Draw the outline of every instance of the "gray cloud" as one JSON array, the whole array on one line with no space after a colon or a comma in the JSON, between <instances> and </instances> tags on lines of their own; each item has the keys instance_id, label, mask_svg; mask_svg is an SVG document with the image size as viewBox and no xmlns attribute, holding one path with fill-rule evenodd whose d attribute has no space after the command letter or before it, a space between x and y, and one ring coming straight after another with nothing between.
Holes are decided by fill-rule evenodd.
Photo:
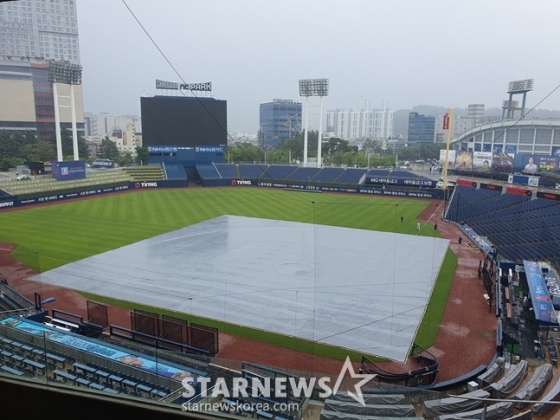
<instances>
[{"instance_id":1,"label":"gray cloud","mask_svg":"<svg viewBox=\"0 0 560 420\"><path fill-rule=\"evenodd\" d=\"M232 131L257 132L259 104L276 98L299 99L298 79L324 77L330 79L330 95L325 101L324 109L358 107L359 97L367 97L375 108L385 99L392 110L404 109L423 104L465 108L469 103L484 103L487 107L498 107L507 96L507 83L511 80L535 78L535 90L528 95L528 107L534 106L560 83L557 20L560 15L560 2L553 0L526 1L508 0L453 2L442 0L349 0L344 2L327 0L285 0L281 2L250 0L157 0L125 0L128 5L186 82L213 82L213 97L228 100L228 123ZM122 1L109 0L81 1L77 4L85 106L88 112L138 113L139 96L144 92L155 94L155 79L176 81L180 79L151 42ZM560 89L540 105L540 109L560 109Z\"/></svg>"}]
</instances>

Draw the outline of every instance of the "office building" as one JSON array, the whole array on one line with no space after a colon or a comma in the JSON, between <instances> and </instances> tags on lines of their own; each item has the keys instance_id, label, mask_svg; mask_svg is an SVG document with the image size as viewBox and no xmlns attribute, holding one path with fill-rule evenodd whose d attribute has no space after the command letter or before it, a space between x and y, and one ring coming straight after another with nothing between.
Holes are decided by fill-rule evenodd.
<instances>
[{"instance_id":1,"label":"office building","mask_svg":"<svg viewBox=\"0 0 560 420\"><path fill-rule=\"evenodd\" d=\"M259 144L262 148L267 149L278 146L283 139L291 139L297 133L302 132L302 104L293 100L279 99L273 99L273 101L268 103L260 104L259 131Z\"/></svg>"},{"instance_id":2,"label":"office building","mask_svg":"<svg viewBox=\"0 0 560 420\"><path fill-rule=\"evenodd\" d=\"M435 139L435 116L426 116L413 112L409 112L407 144L409 146L416 147L428 143L434 143Z\"/></svg>"},{"instance_id":3,"label":"office building","mask_svg":"<svg viewBox=\"0 0 560 420\"><path fill-rule=\"evenodd\" d=\"M52 85L48 80L48 60L63 60L75 64L80 64L76 4L75 0L22 0L0 3L0 93L0 129L11 133L29 131L35 133L40 140L47 140L55 136L54 99ZM57 84L61 127L71 130L70 85ZM78 135L84 136L83 97L81 84L74 87L77 126Z\"/></svg>"}]
</instances>

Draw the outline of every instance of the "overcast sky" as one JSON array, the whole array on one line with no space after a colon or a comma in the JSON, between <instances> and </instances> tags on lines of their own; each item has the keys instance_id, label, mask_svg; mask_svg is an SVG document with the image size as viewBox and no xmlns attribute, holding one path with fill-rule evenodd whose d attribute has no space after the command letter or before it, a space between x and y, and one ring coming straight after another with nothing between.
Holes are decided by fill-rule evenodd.
<instances>
[{"instance_id":1,"label":"overcast sky","mask_svg":"<svg viewBox=\"0 0 560 420\"><path fill-rule=\"evenodd\" d=\"M372 107L379 108L385 99L390 110L409 109L416 105L431 105L463 108L472 103L482 103L488 108L501 106L501 101L507 99L508 81L534 78L534 91L528 94L527 107L534 107L560 84L560 57L558 21L560 6L559 0L476 0L460 1L438 0L188 0L125 0L78 0L77 5L85 107L86 112L109 112L113 114L140 114L139 97L143 94L156 95L155 79L179 82L212 82L214 98L228 101L228 126L232 132L257 133L260 104L278 98L299 100L298 80L308 78L329 78L330 94L324 101L324 110L338 108L358 108L361 97L369 99ZM560 110L560 92L559 88L537 108ZM179 77L147 36L125 5L129 7L178 72ZM310 113L318 115L319 98L310 98Z\"/></svg>"}]
</instances>

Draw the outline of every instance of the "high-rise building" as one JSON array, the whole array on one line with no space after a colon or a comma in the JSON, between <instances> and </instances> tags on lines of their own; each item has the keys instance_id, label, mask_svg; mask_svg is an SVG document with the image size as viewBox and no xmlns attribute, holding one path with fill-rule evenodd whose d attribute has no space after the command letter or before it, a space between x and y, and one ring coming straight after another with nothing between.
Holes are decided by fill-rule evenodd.
<instances>
[{"instance_id":1,"label":"high-rise building","mask_svg":"<svg viewBox=\"0 0 560 420\"><path fill-rule=\"evenodd\" d=\"M333 132L335 136L344 140L358 140L368 138L379 140L390 138L393 134L393 112L386 110L371 110L361 109L358 111L343 109L327 110L327 131Z\"/></svg>"},{"instance_id":2,"label":"high-rise building","mask_svg":"<svg viewBox=\"0 0 560 420\"><path fill-rule=\"evenodd\" d=\"M32 131L41 141L55 137L55 122L53 86L48 80L48 60L66 61L78 65L80 61L76 4L75 0L22 0L0 3L0 93L0 129L10 132ZM71 129L72 115L69 107L70 85L57 84L61 127ZM83 97L81 84L74 87L77 130L79 135L84 136Z\"/></svg>"},{"instance_id":3,"label":"high-rise building","mask_svg":"<svg viewBox=\"0 0 560 420\"><path fill-rule=\"evenodd\" d=\"M67 60L75 64L80 64L76 0L22 0L0 3L0 56L14 60L25 58Z\"/></svg>"},{"instance_id":4,"label":"high-rise building","mask_svg":"<svg viewBox=\"0 0 560 420\"><path fill-rule=\"evenodd\" d=\"M419 146L428 143L434 143L435 139L435 116L426 116L414 112L410 112L409 115L408 134L407 141L408 146Z\"/></svg>"},{"instance_id":5,"label":"high-rise building","mask_svg":"<svg viewBox=\"0 0 560 420\"><path fill-rule=\"evenodd\" d=\"M394 133L394 119L393 112L386 109L384 110L380 110L374 111L373 139L378 140L383 140L388 139L393 137Z\"/></svg>"},{"instance_id":6,"label":"high-rise building","mask_svg":"<svg viewBox=\"0 0 560 420\"><path fill-rule=\"evenodd\" d=\"M259 123L260 127L259 134L259 145L265 149L278 146L283 139L290 139L297 133L301 132L302 112L302 104L293 100L277 99L273 99L273 101L268 103L260 104L260 114Z\"/></svg>"}]
</instances>

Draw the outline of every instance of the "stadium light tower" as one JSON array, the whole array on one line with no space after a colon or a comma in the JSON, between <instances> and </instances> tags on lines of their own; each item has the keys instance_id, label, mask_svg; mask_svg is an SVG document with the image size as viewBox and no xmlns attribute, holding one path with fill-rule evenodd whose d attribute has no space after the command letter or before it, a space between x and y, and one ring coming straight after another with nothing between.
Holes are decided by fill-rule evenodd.
<instances>
[{"instance_id":1,"label":"stadium light tower","mask_svg":"<svg viewBox=\"0 0 560 420\"><path fill-rule=\"evenodd\" d=\"M300 96L305 97L305 107L304 140L304 166L307 166L308 150L308 122L309 118L308 105L308 98L311 96L320 96L319 124L318 141L317 163L317 167L322 166L321 162L322 130L322 101L324 96L328 96L329 90L329 79L303 79L299 81L299 86Z\"/></svg>"},{"instance_id":2,"label":"stadium light tower","mask_svg":"<svg viewBox=\"0 0 560 420\"><path fill-rule=\"evenodd\" d=\"M534 79L527 79L514 81L509 82L508 89L509 99L507 111L507 119L513 118L515 110L521 110L521 117L524 117L525 113L526 100L526 96L528 92L533 90L534 83ZM523 95L521 108L514 107L513 102L513 96L519 94Z\"/></svg>"},{"instance_id":3,"label":"stadium light tower","mask_svg":"<svg viewBox=\"0 0 560 420\"><path fill-rule=\"evenodd\" d=\"M71 104L70 104L72 119L73 151L74 161L79 160L76 121L74 90L74 85L78 85L82 83L82 66L77 64L73 64L66 61L62 61L50 60L48 78L53 87L54 106L55 116L55 130L56 136L57 158L59 162L63 160L61 139L59 110L57 85L58 83L70 85L70 95Z\"/></svg>"}]
</instances>

